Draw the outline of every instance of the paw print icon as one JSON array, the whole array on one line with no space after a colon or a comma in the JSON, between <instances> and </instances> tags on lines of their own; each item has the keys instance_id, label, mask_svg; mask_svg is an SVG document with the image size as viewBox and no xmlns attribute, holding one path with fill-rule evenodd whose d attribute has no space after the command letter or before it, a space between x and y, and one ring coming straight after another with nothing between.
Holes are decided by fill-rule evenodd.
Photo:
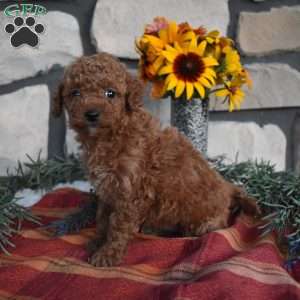
<instances>
[{"instance_id":1,"label":"paw print icon","mask_svg":"<svg viewBox=\"0 0 300 300\"><path fill-rule=\"evenodd\" d=\"M36 22L34 18L30 16L25 19L22 17L17 17L15 18L13 23L10 23L5 26L5 31L9 34L11 35L11 45L16 48L22 45L26 45L30 46L34 48L35 47L39 44L39 35L45 32L45 26L39 23L37 25Z\"/></svg>"}]
</instances>

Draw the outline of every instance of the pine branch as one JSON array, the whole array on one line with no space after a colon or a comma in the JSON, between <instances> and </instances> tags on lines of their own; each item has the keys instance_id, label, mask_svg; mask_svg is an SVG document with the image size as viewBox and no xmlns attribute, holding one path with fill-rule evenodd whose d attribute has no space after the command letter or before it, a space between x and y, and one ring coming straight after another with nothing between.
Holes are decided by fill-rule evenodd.
<instances>
[{"instance_id":1,"label":"pine branch","mask_svg":"<svg viewBox=\"0 0 300 300\"><path fill-rule=\"evenodd\" d=\"M58 158L45 161L42 160L40 154L39 154L36 160L27 155L29 161L23 164L23 165L19 162L13 174L8 172L6 177L0 177L0 252L2 251L7 254L9 254L8 247L15 247L11 241L12 236L20 230L24 220L39 224L40 224L38 216L33 216L29 209L23 207L17 204L17 199L14 198L17 191L25 188L48 190L58 183L67 182L71 182L84 178L84 173L77 157L71 156L66 160L60 159Z\"/></svg>"},{"instance_id":2,"label":"pine branch","mask_svg":"<svg viewBox=\"0 0 300 300\"><path fill-rule=\"evenodd\" d=\"M30 221L35 223L40 224L38 218L33 216L27 209L21 206L16 203L16 199L14 199L14 194L7 189L6 191L2 185L0 196L0 248L4 253L9 254L7 247L15 247L11 241L11 237L19 231L24 220Z\"/></svg>"},{"instance_id":3,"label":"pine branch","mask_svg":"<svg viewBox=\"0 0 300 300\"><path fill-rule=\"evenodd\" d=\"M212 165L228 180L244 188L248 194L258 199L258 203L265 217L264 218L267 222L263 229L263 234L268 234L269 232L276 231L281 239L286 241L288 245L288 249L289 259L293 260L300 255L300 177L292 172L288 171L280 172L276 172L274 166L267 162L249 162L237 163L229 165L225 165L222 158L212 161Z\"/></svg>"}]
</instances>

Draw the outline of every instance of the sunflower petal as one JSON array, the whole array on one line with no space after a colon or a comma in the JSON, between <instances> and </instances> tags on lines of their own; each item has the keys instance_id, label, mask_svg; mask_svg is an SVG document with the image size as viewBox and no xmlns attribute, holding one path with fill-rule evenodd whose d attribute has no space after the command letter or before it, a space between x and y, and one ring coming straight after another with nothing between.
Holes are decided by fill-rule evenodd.
<instances>
[{"instance_id":1,"label":"sunflower petal","mask_svg":"<svg viewBox=\"0 0 300 300\"><path fill-rule=\"evenodd\" d=\"M165 82L168 84L173 78L174 80L174 76L177 80L177 78L174 73L170 73L169 76L168 74L165 80Z\"/></svg>"},{"instance_id":2,"label":"sunflower petal","mask_svg":"<svg viewBox=\"0 0 300 300\"><path fill-rule=\"evenodd\" d=\"M177 35L178 27L176 23L177 22L172 21L170 23L169 21L168 32L168 38L170 43L173 43L176 39Z\"/></svg>"},{"instance_id":3,"label":"sunflower petal","mask_svg":"<svg viewBox=\"0 0 300 300\"><path fill-rule=\"evenodd\" d=\"M175 92L175 98L177 98L181 96L184 90L185 86L185 82L181 80L178 80L178 81Z\"/></svg>"},{"instance_id":4,"label":"sunflower petal","mask_svg":"<svg viewBox=\"0 0 300 300\"><path fill-rule=\"evenodd\" d=\"M239 101L243 100L244 96L244 93L242 91L238 91L234 94L234 98L238 101Z\"/></svg>"},{"instance_id":5,"label":"sunflower petal","mask_svg":"<svg viewBox=\"0 0 300 300\"><path fill-rule=\"evenodd\" d=\"M198 54L201 56L203 56L207 43L206 41L202 41L198 46Z\"/></svg>"},{"instance_id":6,"label":"sunflower petal","mask_svg":"<svg viewBox=\"0 0 300 300\"><path fill-rule=\"evenodd\" d=\"M198 79L198 83L199 81L204 87L211 88L212 86L209 82L208 80L203 77L201 77Z\"/></svg>"},{"instance_id":7,"label":"sunflower petal","mask_svg":"<svg viewBox=\"0 0 300 300\"><path fill-rule=\"evenodd\" d=\"M189 51L193 51L197 49L197 42L196 38L192 38L194 39L191 39L189 46Z\"/></svg>"},{"instance_id":8,"label":"sunflower petal","mask_svg":"<svg viewBox=\"0 0 300 300\"><path fill-rule=\"evenodd\" d=\"M214 31L210 31L208 34L208 36L215 38L217 38L220 34L221 33L217 30L212 30Z\"/></svg>"},{"instance_id":9,"label":"sunflower petal","mask_svg":"<svg viewBox=\"0 0 300 300\"><path fill-rule=\"evenodd\" d=\"M213 76L211 77L216 77L217 76L215 71L214 70L210 68L206 68L204 74L207 74Z\"/></svg>"},{"instance_id":10,"label":"sunflower petal","mask_svg":"<svg viewBox=\"0 0 300 300\"><path fill-rule=\"evenodd\" d=\"M158 56L155 60L153 64L152 64L154 69L157 70L160 68L163 63L163 62L165 58L162 56Z\"/></svg>"},{"instance_id":11,"label":"sunflower petal","mask_svg":"<svg viewBox=\"0 0 300 300\"><path fill-rule=\"evenodd\" d=\"M178 50L176 48L169 45L166 45L166 50L171 52L178 53Z\"/></svg>"},{"instance_id":12,"label":"sunflower petal","mask_svg":"<svg viewBox=\"0 0 300 300\"><path fill-rule=\"evenodd\" d=\"M230 98L229 100L229 112L232 112L234 109L234 103Z\"/></svg>"},{"instance_id":13,"label":"sunflower petal","mask_svg":"<svg viewBox=\"0 0 300 300\"><path fill-rule=\"evenodd\" d=\"M162 51L162 55L170 62L173 63L177 55L176 53L172 51L173 52L169 51Z\"/></svg>"},{"instance_id":14,"label":"sunflower petal","mask_svg":"<svg viewBox=\"0 0 300 300\"><path fill-rule=\"evenodd\" d=\"M194 86L198 92L201 98L204 99L205 97L205 90L203 86L198 82L196 82L195 81Z\"/></svg>"},{"instance_id":15,"label":"sunflower petal","mask_svg":"<svg viewBox=\"0 0 300 300\"><path fill-rule=\"evenodd\" d=\"M231 93L226 89L222 89L216 92L215 93L216 96L219 97L225 97L229 95Z\"/></svg>"},{"instance_id":16,"label":"sunflower petal","mask_svg":"<svg viewBox=\"0 0 300 300\"><path fill-rule=\"evenodd\" d=\"M203 77L207 79L211 82L212 85L215 85L215 78L208 74L204 72Z\"/></svg>"},{"instance_id":17,"label":"sunflower petal","mask_svg":"<svg viewBox=\"0 0 300 300\"><path fill-rule=\"evenodd\" d=\"M167 85L168 83L167 89L168 91L173 89L177 85L178 81L177 77L172 73L173 74L169 74L166 80Z\"/></svg>"},{"instance_id":18,"label":"sunflower petal","mask_svg":"<svg viewBox=\"0 0 300 300\"><path fill-rule=\"evenodd\" d=\"M215 59L212 57L206 57L204 58L203 59L203 60L205 64L206 67L213 66L215 66L219 64L216 59Z\"/></svg>"},{"instance_id":19,"label":"sunflower petal","mask_svg":"<svg viewBox=\"0 0 300 300\"><path fill-rule=\"evenodd\" d=\"M173 68L172 64L169 64L165 66L160 69L158 73L159 75L163 75L168 74L172 72L173 72Z\"/></svg>"},{"instance_id":20,"label":"sunflower petal","mask_svg":"<svg viewBox=\"0 0 300 300\"><path fill-rule=\"evenodd\" d=\"M196 38L196 36L194 32L195 31L189 31L185 33L182 35L182 41L186 41L191 40L194 38Z\"/></svg>"},{"instance_id":21,"label":"sunflower petal","mask_svg":"<svg viewBox=\"0 0 300 300\"><path fill-rule=\"evenodd\" d=\"M174 42L174 47L177 51L179 53L183 53L183 51L182 47L177 43L179 42Z\"/></svg>"},{"instance_id":22,"label":"sunflower petal","mask_svg":"<svg viewBox=\"0 0 300 300\"><path fill-rule=\"evenodd\" d=\"M240 99L233 98L233 101L231 102L233 102L235 107L238 109L240 109L242 100Z\"/></svg>"},{"instance_id":23,"label":"sunflower petal","mask_svg":"<svg viewBox=\"0 0 300 300\"><path fill-rule=\"evenodd\" d=\"M214 39L210 37L206 37L207 42L210 44L212 44L214 41Z\"/></svg>"},{"instance_id":24,"label":"sunflower petal","mask_svg":"<svg viewBox=\"0 0 300 300\"><path fill-rule=\"evenodd\" d=\"M221 47L218 45L217 44L215 50L214 55L217 60L219 60L221 55Z\"/></svg>"},{"instance_id":25,"label":"sunflower petal","mask_svg":"<svg viewBox=\"0 0 300 300\"><path fill-rule=\"evenodd\" d=\"M168 43L168 33L166 29L160 29L158 33L159 37L165 44Z\"/></svg>"},{"instance_id":26,"label":"sunflower petal","mask_svg":"<svg viewBox=\"0 0 300 300\"><path fill-rule=\"evenodd\" d=\"M190 82L186 82L186 91L187 99L189 100L192 96L194 92L194 87L192 83Z\"/></svg>"},{"instance_id":27,"label":"sunflower petal","mask_svg":"<svg viewBox=\"0 0 300 300\"><path fill-rule=\"evenodd\" d=\"M151 44L157 49L163 49L164 45L163 41L157 37L152 35L145 35L145 40L149 42Z\"/></svg>"}]
</instances>

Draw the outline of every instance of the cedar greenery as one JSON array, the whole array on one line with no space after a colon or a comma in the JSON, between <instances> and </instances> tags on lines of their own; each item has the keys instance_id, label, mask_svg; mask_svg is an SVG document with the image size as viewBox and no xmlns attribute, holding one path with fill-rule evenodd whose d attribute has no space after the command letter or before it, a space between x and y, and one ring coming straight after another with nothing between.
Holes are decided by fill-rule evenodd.
<instances>
[{"instance_id":1,"label":"cedar greenery","mask_svg":"<svg viewBox=\"0 0 300 300\"><path fill-rule=\"evenodd\" d=\"M288 250L289 264L300 258L300 176L297 175L290 171L276 172L274 166L267 162L251 162L251 161L239 163L225 164L223 156L215 159L210 159L210 164L216 169L228 180L240 186L244 187L248 194L258 199L258 202L265 216L266 223L263 227L263 235L275 230L281 239L287 242ZM35 160L28 156L29 161L22 166L19 162L14 175L10 174L6 177L0 177L0 249L8 254L7 246L14 246L11 242L11 236L17 232L20 228L23 220L26 220L38 223L38 218L30 213L30 211L18 205L14 196L16 191L24 188L49 190L55 185L59 183L85 179L84 171L77 157L71 156L66 159L55 158L44 161L39 157ZM78 230L94 219L94 203L92 200L87 207L82 208L82 211L66 218L63 222L54 223L55 230L57 234L62 234Z\"/></svg>"},{"instance_id":2,"label":"cedar greenery","mask_svg":"<svg viewBox=\"0 0 300 300\"><path fill-rule=\"evenodd\" d=\"M38 189L49 190L55 185L62 182L70 182L84 178L83 168L79 165L79 160L73 156L71 156L65 160L57 158L44 161L41 158L40 153L35 161L28 155L28 162L24 163L23 165L19 162L13 174L7 172L7 176L3 177L0 177L0 252L2 251L7 254L9 254L7 247L14 247L14 245L11 241L11 237L19 231L24 220L39 224L40 224L38 217L33 215L28 209L18 205L15 193L19 190L27 188L33 190Z\"/></svg>"},{"instance_id":3,"label":"cedar greenery","mask_svg":"<svg viewBox=\"0 0 300 300\"><path fill-rule=\"evenodd\" d=\"M14 247L14 244L10 240L12 236L20 230L21 226L23 220L27 220L32 221L37 223L38 219L30 214L28 210L18 205L14 199L14 194L8 188L7 190L5 186L1 186L0 189L0 253L2 249L2 251L7 254L10 253L5 249L9 246Z\"/></svg>"},{"instance_id":4,"label":"cedar greenery","mask_svg":"<svg viewBox=\"0 0 300 300\"><path fill-rule=\"evenodd\" d=\"M276 231L278 235L280 243L287 246L288 254L288 267L297 260L300 259L300 176L291 171L287 171L275 172L275 166L267 162L253 162L249 161L240 163L235 163L228 165L224 164L224 159L221 157L212 162L215 168L228 180L244 188L248 194L259 200L257 201L263 213L266 223L262 227L262 234L267 234L272 231Z\"/></svg>"}]
</instances>

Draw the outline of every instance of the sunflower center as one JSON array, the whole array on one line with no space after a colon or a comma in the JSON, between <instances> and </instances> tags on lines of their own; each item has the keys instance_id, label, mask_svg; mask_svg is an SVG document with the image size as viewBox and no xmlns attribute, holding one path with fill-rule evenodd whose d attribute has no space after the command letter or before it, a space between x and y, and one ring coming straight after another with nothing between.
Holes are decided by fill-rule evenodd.
<instances>
[{"instance_id":1,"label":"sunflower center","mask_svg":"<svg viewBox=\"0 0 300 300\"><path fill-rule=\"evenodd\" d=\"M230 90L232 94L235 94L237 92L238 88L239 87L231 87Z\"/></svg>"},{"instance_id":2,"label":"sunflower center","mask_svg":"<svg viewBox=\"0 0 300 300\"><path fill-rule=\"evenodd\" d=\"M192 82L196 82L200 76L204 71L205 67L204 63L199 55L196 54L191 52L186 53L188 54L181 54L177 56L174 62L173 69L176 76L178 78L185 81Z\"/></svg>"}]
</instances>

